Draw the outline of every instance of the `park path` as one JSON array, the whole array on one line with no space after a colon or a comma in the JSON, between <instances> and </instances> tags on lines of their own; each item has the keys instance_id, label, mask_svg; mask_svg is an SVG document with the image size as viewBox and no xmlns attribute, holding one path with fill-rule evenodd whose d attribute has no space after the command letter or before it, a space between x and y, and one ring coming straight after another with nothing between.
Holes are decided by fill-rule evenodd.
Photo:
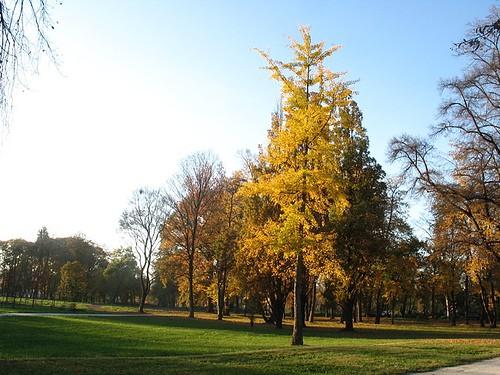
<instances>
[{"instance_id":1,"label":"park path","mask_svg":"<svg viewBox=\"0 0 500 375\"><path fill-rule=\"evenodd\" d=\"M421 373L416 373L413 375L444 375L453 374L476 375L500 375L500 357L495 359L486 360L470 364L458 366L437 369L433 371Z\"/></svg>"},{"instance_id":2,"label":"park path","mask_svg":"<svg viewBox=\"0 0 500 375\"><path fill-rule=\"evenodd\" d=\"M154 316L150 314L128 313L68 313L46 312L18 312L16 313L1 313L0 317L26 317L35 316L33 317L40 316L62 316L85 317L143 317Z\"/></svg>"}]
</instances>

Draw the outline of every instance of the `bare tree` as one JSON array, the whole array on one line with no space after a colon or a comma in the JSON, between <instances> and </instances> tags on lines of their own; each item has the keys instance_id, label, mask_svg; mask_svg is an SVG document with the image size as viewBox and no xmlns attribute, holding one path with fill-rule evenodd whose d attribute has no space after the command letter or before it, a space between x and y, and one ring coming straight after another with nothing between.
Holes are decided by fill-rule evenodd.
<instances>
[{"instance_id":1,"label":"bare tree","mask_svg":"<svg viewBox=\"0 0 500 375\"><path fill-rule=\"evenodd\" d=\"M457 55L467 57L469 65L462 76L442 81L440 87L447 96L440 108L443 121L435 127L435 133L444 133L455 138L456 142L461 143L465 140L483 143L483 147L490 152L497 161L500 156L500 22L500 9L494 6L488 16L483 20L476 22L462 42L456 43L454 47Z\"/></svg>"},{"instance_id":2,"label":"bare tree","mask_svg":"<svg viewBox=\"0 0 500 375\"><path fill-rule=\"evenodd\" d=\"M430 141L407 136L403 136L391 141L390 159L402 162L404 175L412 179L412 186L420 191L429 193L436 198L444 201L467 218L470 229L469 241L472 246L483 248L500 262L499 238L500 226L498 216L500 209L500 49L500 10L494 6L489 15L483 20L477 22L471 29L464 40L454 46L456 53L468 59L468 64L462 76L443 81L441 87L445 95L440 114L442 121L434 127L432 135L445 135L451 141L452 151L448 160L439 157Z\"/></svg>"},{"instance_id":3,"label":"bare tree","mask_svg":"<svg viewBox=\"0 0 500 375\"><path fill-rule=\"evenodd\" d=\"M137 257L140 269L141 293L139 312L144 313L144 308L145 300L151 289L152 263L155 254L158 249L161 242L161 234L168 216L168 208L165 197L161 190L145 188L135 191L129 203L129 207L123 212L120 221L120 228L133 241L135 253Z\"/></svg>"},{"instance_id":4,"label":"bare tree","mask_svg":"<svg viewBox=\"0 0 500 375\"><path fill-rule=\"evenodd\" d=\"M494 6L489 15L474 25L464 40L454 46L456 53L467 58L468 64L462 76L442 81L441 87L445 96L440 113L442 121L433 128L432 136L445 135L451 142L452 149L448 159L439 156L430 141L407 136L392 139L390 147L390 159L402 162L403 175L410 180L413 188L420 192L428 193L436 203L446 208L445 223L451 222L448 229L455 235L446 237L444 249L453 248L465 249L464 255L467 260L467 275L476 278L481 290L483 309L487 312L491 327L496 327L496 308L494 274L500 261L500 122L500 10ZM446 226L442 225L434 236L435 240L444 234ZM484 288L487 282L491 291L488 296Z\"/></svg>"},{"instance_id":5,"label":"bare tree","mask_svg":"<svg viewBox=\"0 0 500 375\"><path fill-rule=\"evenodd\" d=\"M468 238L470 245L483 248L500 262L498 231L499 226L498 217L498 184L490 184L490 188L487 188L486 174L480 171L482 165L478 165L475 174L478 180L463 177L459 175L460 170L456 169L451 173L453 178L451 182L448 174L439 169L438 158L434 148L428 141L408 136L402 136L391 141L390 159L401 163L403 167L403 176L411 183L413 190L419 193L427 193L434 199L443 200L457 212L468 218L470 234Z\"/></svg>"},{"instance_id":6,"label":"bare tree","mask_svg":"<svg viewBox=\"0 0 500 375\"><path fill-rule=\"evenodd\" d=\"M167 201L172 213L168 219L163 233L164 241L164 247L176 249L184 254L187 265L187 272L189 295L189 317L194 317L194 278L195 256L201 249L206 232L205 227L208 221L213 219L211 213L217 200L219 185L223 175L223 169L221 163L213 155L206 153L197 153L185 159L181 164L179 174L170 181Z\"/></svg>"},{"instance_id":7,"label":"bare tree","mask_svg":"<svg viewBox=\"0 0 500 375\"><path fill-rule=\"evenodd\" d=\"M48 38L49 32L54 29L54 25L49 16L50 5L53 0L0 0L0 111L4 119L4 124L7 123L7 117L12 91L17 81L21 78L20 73L25 72L36 71L40 55L45 54L54 59L53 51Z\"/></svg>"}]
</instances>

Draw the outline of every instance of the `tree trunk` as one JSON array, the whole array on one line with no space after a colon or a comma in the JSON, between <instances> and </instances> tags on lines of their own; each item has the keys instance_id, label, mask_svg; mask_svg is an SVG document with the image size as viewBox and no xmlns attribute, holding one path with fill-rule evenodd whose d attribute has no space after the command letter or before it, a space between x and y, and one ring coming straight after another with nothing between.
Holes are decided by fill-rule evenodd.
<instances>
[{"instance_id":1,"label":"tree trunk","mask_svg":"<svg viewBox=\"0 0 500 375\"><path fill-rule=\"evenodd\" d=\"M194 318L194 292L193 287L194 281L193 283L194 275L194 267L193 263L194 261L193 256L194 258L194 253L191 253L189 259L188 271L189 293L189 318Z\"/></svg>"},{"instance_id":2,"label":"tree trunk","mask_svg":"<svg viewBox=\"0 0 500 375\"><path fill-rule=\"evenodd\" d=\"M307 305L308 299L308 278L307 271L304 266L303 286L302 291L303 289L302 300L302 323L303 327L306 327L306 318L308 315Z\"/></svg>"},{"instance_id":3,"label":"tree trunk","mask_svg":"<svg viewBox=\"0 0 500 375\"><path fill-rule=\"evenodd\" d=\"M357 320L358 322L362 322L363 321L362 318L363 313L362 308L362 295L360 294L357 299L357 305L356 309L357 315Z\"/></svg>"},{"instance_id":4,"label":"tree trunk","mask_svg":"<svg viewBox=\"0 0 500 375\"><path fill-rule=\"evenodd\" d=\"M457 316L456 307L456 303L454 290L452 290L450 295L451 299L450 297L451 319L451 324L452 326L456 326Z\"/></svg>"},{"instance_id":5,"label":"tree trunk","mask_svg":"<svg viewBox=\"0 0 500 375\"><path fill-rule=\"evenodd\" d=\"M437 319L436 313L435 296L435 287L433 284L431 294L431 315L433 320L436 319Z\"/></svg>"},{"instance_id":6,"label":"tree trunk","mask_svg":"<svg viewBox=\"0 0 500 375\"><path fill-rule=\"evenodd\" d=\"M491 313L490 328L496 328L497 326L497 314L496 301L494 283L492 275L490 271L489 275L490 285L490 291L491 309Z\"/></svg>"},{"instance_id":7,"label":"tree trunk","mask_svg":"<svg viewBox=\"0 0 500 375\"><path fill-rule=\"evenodd\" d=\"M466 273L465 282L465 307L464 311L465 317L465 324L468 325L469 323L469 312L470 308L469 295L469 277Z\"/></svg>"},{"instance_id":8,"label":"tree trunk","mask_svg":"<svg viewBox=\"0 0 500 375\"><path fill-rule=\"evenodd\" d=\"M314 320L314 314L316 306L316 280L313 280L312 290L311 293L312 293L311 296L310 311L308 321L312 323Z\"/></svg>"},{"instance_id":9,"label":"tree trunk","mask_svg":"<svg viewBox=\"0 0 500 375\"><path fill-rule=\"evenodd\" d=\"M373 290L374 289L370 289L370 291L367 301L366 299L365 310L364 312L366 314L364 315L367 320L372 311Z\"/></svg>"},{"instance_id":10,"label":"tree trunk","mask_svg":"<svg viewBox=\"0 0 500 375\"><path fill-rule=\"evenodd\" d=\"M484 327L484 307L482 303L480 303L479 306L479 324L483 329Z\"/></svg>"},{"instance_id":11,"label":"tree trunk","mask_svg":"<svg viewBox=\"0 0 500 375\"><path fill-rule=\"evenodd\" d=\"M141 296L139 309L139 313L144 313L144 311L145 301L147 296L143 289Z\"/></svg>"},{"instance_id":12,"label":"tree trunk","mask_svg":"<svg viewBox=\"0 0 500 375\"><path fill-rule=\"evenodd\" d=\"M395 297L392 297L391 302L391 324L393 325L395 321L395 307L396 301Z\"/></svg>"},{"instance_id":13,"label":"tree trunk","mask_svg":"<svg viewBox=\"0 0 500 375\"><path fill-rule=\"evenodd\" d=\"M215 311L214 303L212 298L210 296L208 297L207 298L207 313L214 313Z\"/></svg>"},{"instance_id":14,"label":"tree trunk","mask_svg":"<svg viewBox=\"0 0 500 375\"><path fill-rule=\"evenodd\" d=\"M141 282L141 293L139 309L139 313L144 313L144 311L145 301L149 292L149 286L150 286L149 282L149 278L148 276L144 277L144 270L141 270L140 280Z\"/></svg>"},{"instance_id":15,"label":"tree trunk","mask_svg":"<svg viewBox=\"0 0 500 375\"><path fill-rule=\"evenodd\" d=\"M292 337L292 345L303 345L303 334L304 318L303 313L304 303L303 299L304 297L305 271L305 267L302 252L298 252L297 256L295 273L294 294L294 321Z\"/></svg>"},{"instance_id":16,"label":"tree trunk","mask_svg":"<svg viewBox=\"0 0 500 375\"><path fill-rule=\"evenodd\" d=\"M449 302L448 293L445 293L444 298L445 298L445 302L446 316L449 321L451 316L450 311L450 306Z\"/></svg>"},{"instance_id":17,"label":"tree trunk","mask_svg":"<svg viewBox=\"0 0 500 375\"><path fill-rule=\"evenodd\" d=\"M218 288L217 303L217 318L218 320L222 320L224 315L224 304L225 300L224 299L224 295L220 290L220 288Z\"/></svg>"},{"instance_id":18,"label":"tree trunk","mask_svg":"<svg viewBox=\"0 0 500 375\"><path fill-rule=\"evenodd\" d=\"M483 308L483 310L488 320L490 326L494 325L494 317L493 319L494 314L492 312L490 308L490 297L485 287L482 282L482 280L479 275L478 278L478 283L480 287L481 304ZM492 306L493 310L496 306Z\"/></svg>"},{"instance_id":19,"label":"tree trunk","mask_svg":"<svg viewBox=\"0 0 500 375\"><path fill-rule=\"evenodd\" d=\"M35 300L36 296L38 293L38 286L37 284L33 290L32 297L32 301L31 306L34 307L35 305Z\"/></svg>"},{"instance_id":20,"label":"tree trunk","mask_svg":"<svg viewBox=\"0 0 500 375\"><path fill-rule=\"evenodd\" d=\"M381 301L382 287L382 283L377 290L376 301L376 309L375 324L380 324L382 310Z\"/></svg>"},{"instance_id":21,"label":"tree trunk","mask_svg":"<svg viewBox=\"0 0 500 375\"><path fill-rule=\"evenodd\" d=\"M407 305L408 296L405 294L403 298L401 309L400 310L402 319L403 317L404 319L406 315Z\"/></svg>"},{"instance_id":22,"label":"tree trunk","mask_svg":"<svg viewBox=\"0 0 500 375\"><path fill-rule=\"evenodd\" d=\"M354 316L353 315L354 306L354 302L353 298L346 298L342 306L343 310L343 317L345 326L344 329L346 331L352 331L354 330L353 321Z\"/></svg>"},{"instance_id":23,"label":"tree trunk","mask_svg":"<svg viewBox=\"0 0 500 375\"><path fill-rule=\"evenodd\" d=\"M276 298L273 304L272 311L273 318L275 327L280 330L283 326L283 321L285 306L286 299L285 299L280 296Z\"/></svg>"},{"instance_id":24,"label":"tree trunk","mask_svg":"<svg viewBox=\"0 0 500 375\"><path fill-rule=\"evenodd\" d=\"M226 281L226 272L222 271L223 272L218 272L217 289L217 318L218 320L222 320L224 315L225 299Z\"/></svg>"}]
</instances>

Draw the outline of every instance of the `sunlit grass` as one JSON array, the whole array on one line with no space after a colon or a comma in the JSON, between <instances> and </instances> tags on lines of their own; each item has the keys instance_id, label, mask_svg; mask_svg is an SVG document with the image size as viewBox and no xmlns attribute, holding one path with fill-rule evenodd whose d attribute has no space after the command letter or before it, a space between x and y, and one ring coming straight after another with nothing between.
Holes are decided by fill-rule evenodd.
<instances>
[{"instance_id":1,"label":"sunlit grass","mask_svg":"<svg viewBox=\"0 0 500 375\"><path fill-rule=\"evenodd\" d=\"M30 298L17 298L14 303L12 296L8 300L4 297L0 297L0 313L31 312L81 312L85 313L96 312L137 312L138 308L134 306L120 305L96 305L88 303L74 302L58 300L35 299L34 303Z\"/></svg>"},{"instance_id":2,"label":"sunlit grass","mask_svg":"<svg viewBox=\"0 0 500 375\"><path fill-rule=\"evenodd\" d=\"M290 320L282 331L261 323L251 328L246 317L235 314L221 322L216 320L214 314L198 313L195 320L186 318L183 312L157 310L158 316L138 317L18 317L0 318L0 367L8 373L73 373L90 374L121 373L228 374L330 374L375 373L394 374L429 369L500 356L500 331L466 326L451 327L440 324L409 323L396 325L363 323L357 325L356 332L342 332L340 324L322 319L305 329L305 347L291 347L290 342Z\"/></svg>"}]
</instances>

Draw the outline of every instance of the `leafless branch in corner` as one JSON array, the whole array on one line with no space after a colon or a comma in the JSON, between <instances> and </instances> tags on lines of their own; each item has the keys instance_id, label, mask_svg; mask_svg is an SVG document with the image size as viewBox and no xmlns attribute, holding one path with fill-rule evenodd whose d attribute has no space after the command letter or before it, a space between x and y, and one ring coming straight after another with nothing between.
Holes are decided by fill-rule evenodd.
<instances>
[{"instance_id":1,"label":"leafless branch in corner","mask_svg":"<svg viewBox=\"0 0 500 375\"><path fill-rule=\"evenodd\" d=\"M37 71L39 60L42 55L48 56L51 60L55 61L55 55L49 40L49 34L55 27L50 17L50 13L52 0L0 0L0 104L0 108L2 127L8 126L8 115L12 106L12 96L13 90L17 84L26 85L23 81L23 75L33 73Z\"/></svg>"}]
</instances>

